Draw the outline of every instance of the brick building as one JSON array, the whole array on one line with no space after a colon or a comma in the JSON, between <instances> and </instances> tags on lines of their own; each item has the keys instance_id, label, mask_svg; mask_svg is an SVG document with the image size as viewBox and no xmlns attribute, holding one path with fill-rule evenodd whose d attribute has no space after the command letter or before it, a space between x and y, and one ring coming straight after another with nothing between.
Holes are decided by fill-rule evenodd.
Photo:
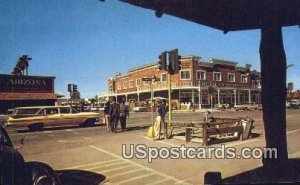
<instances>
[{"instance_id":1,"label":"brick building","mask_svg":"<svg viewBox=\"0 0 300 185\"><path fill-rule=\"evenodd\" d=\"M261 103L260 86L260 74L254 70L251 70L251 65L247 64L242 67L236 65L239 63L216 59L212 59L208 62L202 62L198 56L184 56L180 58L181 64L181 69L178 74L171 75L172 99L172 106L175 108L180 109L183 103L191 102L194 108L203 108L210 107L212 103L216 107L225 104L232 106L243 104ZM167 72L157 68L157 63L150 64L130 69L127 74L122 75L118 74L108 80L108 93L100 95L100 97L116 97L118 101L122 99L128 102L142 102L151 97L151 82L142 81L142 77L150 77L154 75L161 80L153 83L154 96L165 97L166 99L168 95L167 86ZM213 86L214 90L212 102L211 101L208 90L209 86Z\"/></svg>"}]
</instances>

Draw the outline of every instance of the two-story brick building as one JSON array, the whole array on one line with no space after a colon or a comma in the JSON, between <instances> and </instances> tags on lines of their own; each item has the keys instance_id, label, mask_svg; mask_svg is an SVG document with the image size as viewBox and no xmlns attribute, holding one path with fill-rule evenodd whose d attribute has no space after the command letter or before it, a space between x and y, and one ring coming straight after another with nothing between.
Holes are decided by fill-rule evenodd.
<instances>
[{"instance_id":1,"label":"two-story brick building","mask_svg":"<svg viewBox=\"0 0 300 185\"><path fill-rule=\"evenodd\" d=\"M181 59L181 71L177 74L171 75L172 99L174 108L180 109L180 104L190 102L195 108L197 107L201 108L210 107L211 101L208 89L211 85L214 89L213 98L212 102L214 106L220 106L223 104L228 104L232 106L242 104L257 103L261 103L260 90L260 74L254 70L251 70L251 65L247 64L242 67L236 65L239 63L216 59L212 59L208 62L204 62L200 61L200 57L194 56L183 56ZM168 94L167 87L167 71L157 69L157 62L131 69L130 69L127 74L122 75L118 74L108 80L108 85L109 93L100 95L101 97L115 97L119 100L124 99L122 100L133 102L140 102L150 98L151 94L151 83L146 81L142 81L142 77L150 77L154 75L161 80L153 83L154 96L158 96L167 98Z\"/></svg>"}]
</instances>

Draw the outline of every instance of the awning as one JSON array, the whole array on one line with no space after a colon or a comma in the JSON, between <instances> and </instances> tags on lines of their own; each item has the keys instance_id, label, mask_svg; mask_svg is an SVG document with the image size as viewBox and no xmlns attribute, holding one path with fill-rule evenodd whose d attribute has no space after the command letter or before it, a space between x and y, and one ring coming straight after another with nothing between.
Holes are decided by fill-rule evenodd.
<instances>
[{"instance_id":1,"label":"awning","mask_svg":"<svg viewBox=\"0 0 300 185\"><path fill-rule=\"evenodd\" d=\"M7 100L57 100L57 97L55 93L5 93L1 92L0 95L0 101Z\"/></svg>"},{"instance_id":2,"label":"awning","mask_svg":"<svg viewBox=\"0 0 300 185\"><path fill-rule=\"evenodd\" d=\"M230 31L240 30L257 29L261 28L261 24L264 20L265 16L265 10L266 6L269 6L269 1L261 0L119 0L137 6L156 11L156 15L159 17L165 14L171 15L194 22L225 31L225 32ZM278 7L277 18L281 26L290 26L299 25L300 19L300 4L298 0L278 0L276 6Z\"/></svg>"}]
</instances>

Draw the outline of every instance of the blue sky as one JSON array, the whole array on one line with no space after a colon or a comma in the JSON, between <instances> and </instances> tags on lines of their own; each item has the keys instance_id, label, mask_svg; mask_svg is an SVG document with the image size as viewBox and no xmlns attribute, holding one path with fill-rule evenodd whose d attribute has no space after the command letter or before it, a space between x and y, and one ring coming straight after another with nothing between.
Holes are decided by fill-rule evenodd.
<instances>
[{"instance_id":1,"label":"blue sky","mask_svg":"<svg viewBox=\"0 0 300 185\"><path fill-rule=\"evenodd\" d=\"M32 57L29 68L29 75L36 75L55 76L55 91L68 97L67 84L72 83L77 84L82 97L92 97L107 90L107 79L118 72L125 73L129 68L156 61L159 54L163 51L178 48L181 55L194 55L201 56L203 61L207 61L211 58L217 58L239 62L241 66L246 63L252 64L253 69L260 71L259 49L260 31L256 30L235 32L230 32L225 35L221 31L177 18L165 15L161 18L157 18L153 11L135 7L115 0L106 0L104 3L96 0L0 0L0 59L0 73L8 74L12 72L17 60L21 55L26 54ZM300 89L300 44L300 27L289 27L284 29L284 41L287 59L287 63L296 65L288 69L287 80L294 83L295 89Z\"/></svg>"}]
</instances>

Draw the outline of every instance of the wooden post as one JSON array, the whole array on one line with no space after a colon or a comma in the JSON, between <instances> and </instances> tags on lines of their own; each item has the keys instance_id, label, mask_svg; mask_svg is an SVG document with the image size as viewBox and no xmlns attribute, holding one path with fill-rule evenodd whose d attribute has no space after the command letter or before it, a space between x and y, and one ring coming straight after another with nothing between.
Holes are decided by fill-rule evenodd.
<instances>
[{"instance_id":1,"label":"wooden post","mask_svg":"<svg viewBox=\"0 0 300 185\"><path fill-rule=\"evenodd\" d=\"M280 19L278 14L277 16L278 1L267 0L264 9L265 18L262 22L260 52L262 79L262 96L263 118L265 131L266 147L271 148L277 148L277 158L267 159L263 159L264 168L270 169L271 176L275 178L280 170L280 165L287 161L288 157L286 131L286 110L285 106L286 94L286 58L283 44L282 29L279 21Z\"/></svg>"},{"instance_id":2,"label":"wooden post","mask_svg":"<svg viewBox=\"0 0 300 185\"><path fill-rule=\"evenodd\" d=\"M208 138L207 127L207 123L204 123L202 126L202 145L204 146L208 146Z\"/></svg>"}]
</instances>

